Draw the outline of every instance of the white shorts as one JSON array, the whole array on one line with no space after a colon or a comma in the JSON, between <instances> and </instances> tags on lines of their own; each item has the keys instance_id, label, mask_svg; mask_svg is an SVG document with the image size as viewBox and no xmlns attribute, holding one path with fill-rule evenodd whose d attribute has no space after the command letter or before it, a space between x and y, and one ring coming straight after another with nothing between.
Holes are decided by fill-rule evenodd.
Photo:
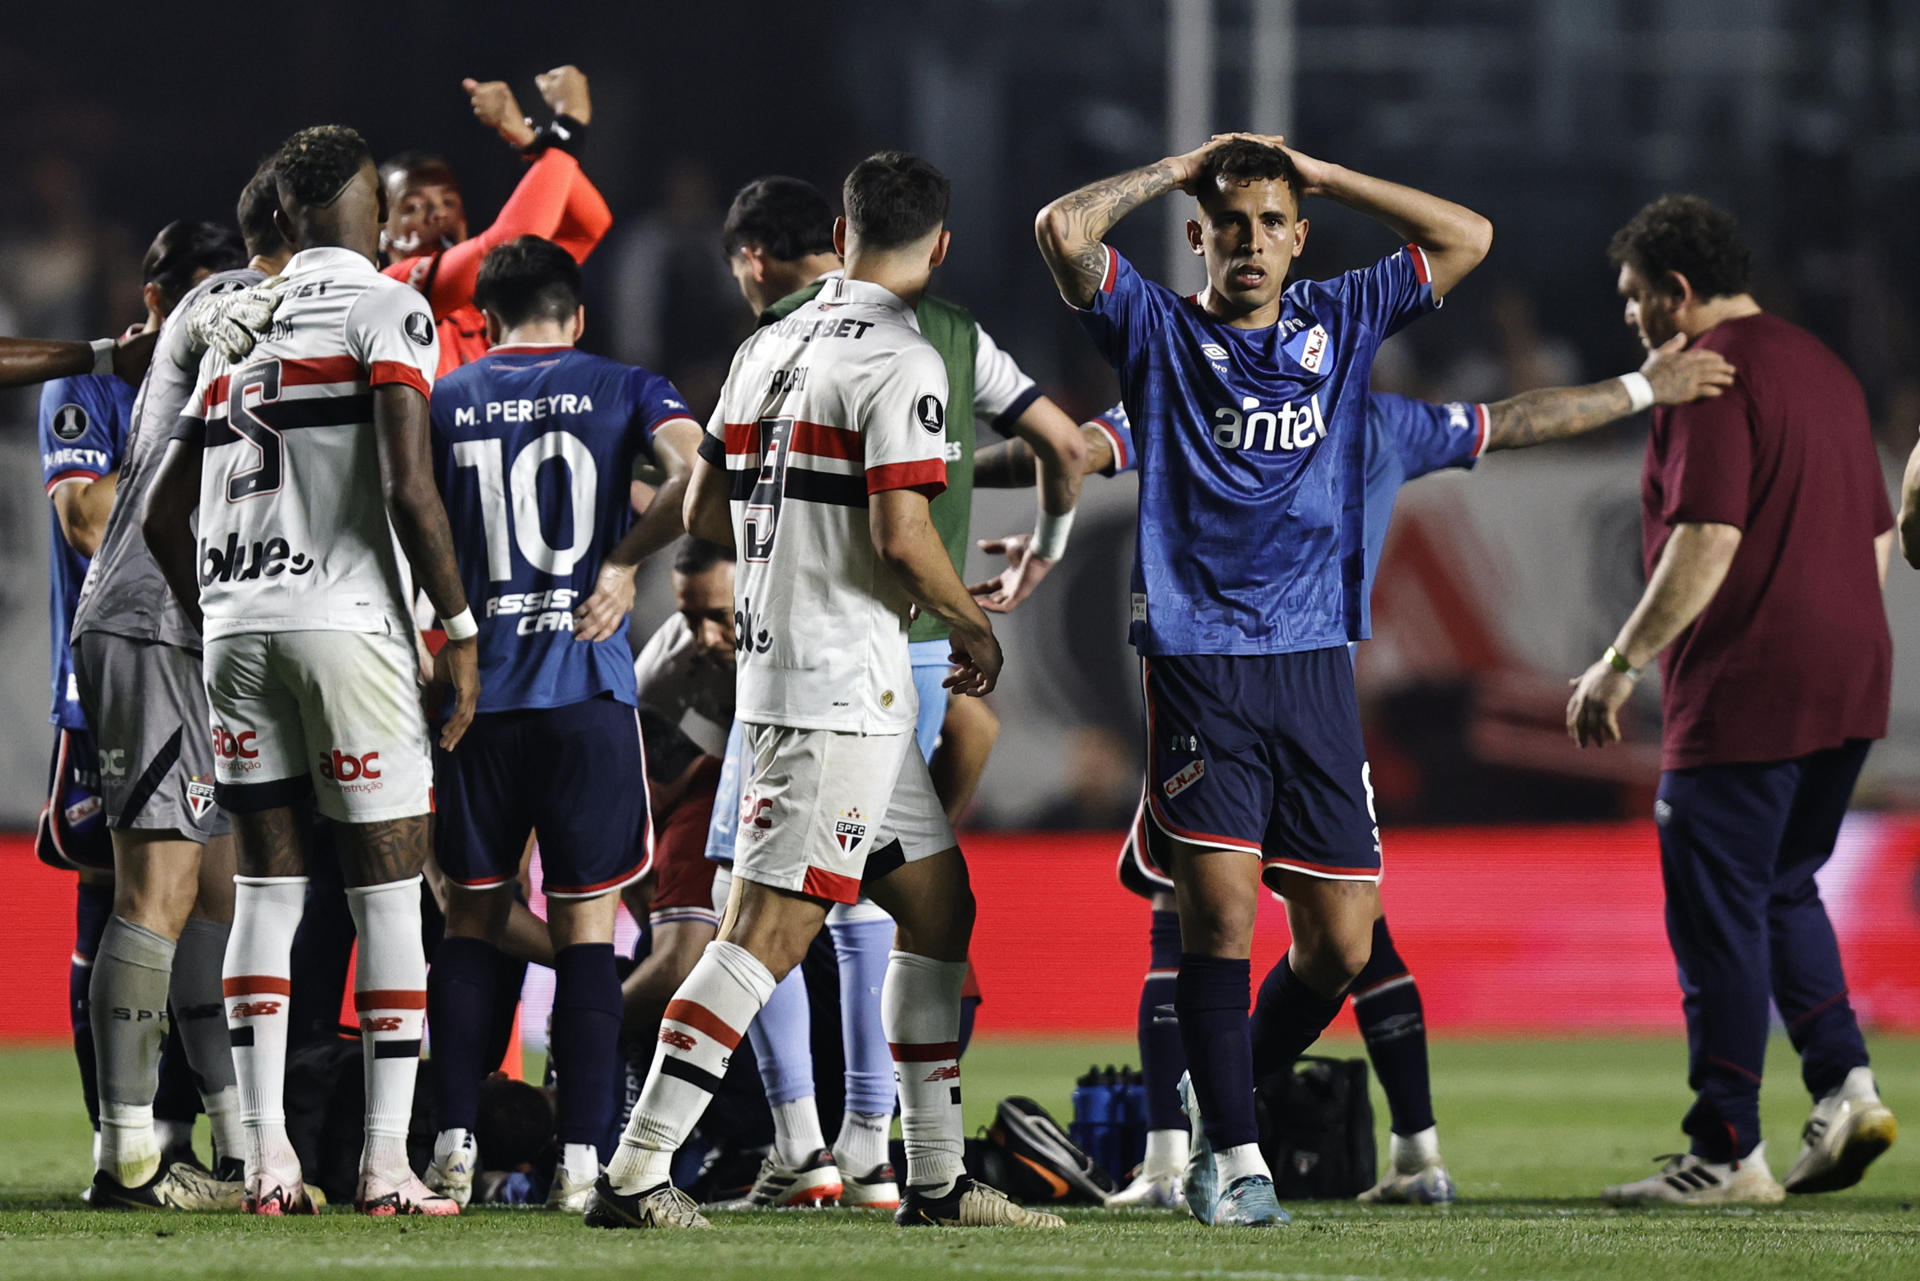
<instances>
[{"instance_id":1,"label":"white shorts","mask_svg":"<svg viewBox=\"0 0 1920 1281\"><path fill-rule=\"evenodd\" d=\"M882 875L901 864L932 856L957 844L912 733L866 735L745 723L743 727L749 762L735 841L734 875L746 880L838 903L858 902L864 874Z\"/></svg>"},{"instance_id":2,"label":"white shorts","mask_svg":"<svg viewBox=\"0 0 1920 1281\"><path fill-rule=\"evenodd\" d=\"M337 821L368 824L430 813L431 759L419 688L415 650L408 637L343 631L295 631L243 634L209 639L205 646L205 683L211 711L216 790L220 806L232 812L251 812L291 805L311 794L320 813Z\"/></svg>"}]
</instances>

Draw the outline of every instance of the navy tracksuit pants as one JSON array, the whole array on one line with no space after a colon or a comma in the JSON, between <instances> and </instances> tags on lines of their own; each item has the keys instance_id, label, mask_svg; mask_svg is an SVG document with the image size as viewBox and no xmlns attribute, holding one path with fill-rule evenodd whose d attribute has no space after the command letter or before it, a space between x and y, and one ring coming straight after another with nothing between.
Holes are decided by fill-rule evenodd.
<instances>
[{"instance_id":1,"label":"navy tracksuit pants","mask_svg":"<svg viewBox=\"0 0 1920 1281\"><path fill-rule=\"evenodd\" d=\"M1813 877L1830 857L1870 741L1853 741L1786 761L1706 766L1663 773L1655 811L1660 837L1668 932L1678 966L1689 1041L1689 1083L1697 1098L1683 1123L1696 1156L1721 1163L1745 1156L1760 1139L1758 1104L1772 999L1802 1060L1804 1084L1816 1098L1836 1088L1852 1068L1868 1064L1866 1048L1848 998L1837 942Z\"/></svg>"}]
</instances>

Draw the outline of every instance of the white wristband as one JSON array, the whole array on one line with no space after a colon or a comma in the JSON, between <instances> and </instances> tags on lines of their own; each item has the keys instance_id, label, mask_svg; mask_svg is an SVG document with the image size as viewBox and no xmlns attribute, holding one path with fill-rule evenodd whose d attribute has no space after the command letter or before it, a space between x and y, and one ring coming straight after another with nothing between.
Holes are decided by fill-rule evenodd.
<instances>
[{"instance_id":1,"label":"white wristband","mask_svg":"<svg viewBox=\"0 0 1920 1281\"><path fill-rule=\"evenodd\" d=\"M447 639L455 642L467 640L477 636L478 628L471 609L467 608L454 617L442 620L442 626Z\"/></svg>"},{"instance_id":2,"label":"white wristband","mask_svg":"<svg viewBox=\"0 0 1920 1281\"><path fill-rule=\"evenodd\" d=\"M113 357L118 343L114 338L93 339L89 344L94 354L94 362L92 373L97 376L105 376L113 374Z\"/></svg>"},{"instance_id":3,"label":"white wristband","mask_svg":"<svg viewBox=\"0 0 1920 1281\"><path fill-rule=\"evenodd\" d=\"M1655 396L1649 379L1641 372L1635 371L1620 376L1619 380L1629 395L1631 408L1630 412L1638 413L1652 406L1655 401Z\"/></svg>"},{"instance_id":4,"label":"white wristband","mask_svg":"<svg viewBox=\"0 0 1920 1281\"><path fill-rule=\"evenodd\" d=\"M1058 561L1064 554L1075 513L1071 511L1057 516L1047 512L1042 508L1037 518L1032 549L1033 554L1050 561Z\"/></svg>"}]
</instances>

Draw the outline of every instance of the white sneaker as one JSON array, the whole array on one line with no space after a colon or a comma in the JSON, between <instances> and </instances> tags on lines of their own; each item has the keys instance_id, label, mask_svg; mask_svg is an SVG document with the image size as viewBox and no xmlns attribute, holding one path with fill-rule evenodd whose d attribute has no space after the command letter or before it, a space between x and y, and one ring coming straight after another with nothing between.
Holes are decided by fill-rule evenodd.
<instances>
[{"instance_id":1,"label":"white sneaker","mask_svg":"<svg viewBox=\"0 0 1920 1281\"><path fill-rule=\"evenodd\" d=\"M1853 1069L1840 1087L1815 1103L1803 1131L1803 1148L1783 1183L1789 1193L1817 1193L1843 1189L1858 1183L1869 1165L1892 1146L1898 1135L1897 1119L1879 1098L1871 1071L1865 1066Z\"/></svg>"},{"instance_id":2,"label":"white sneaker","mask_svg":"<svg viewBox=\"0 0 1920 1281\"><path fill-rule=\"evenodd\" d=\"M1152 1173L1142 1169L1126 1187L1108 1196L1105 1201L1107 1208L1138 1209L1172 1209L1182 1206L1180 1174L1175 1170Z\"/></svg>"},{"instance_id":3,"label":"white sneaker","mask_svg":"<svg viewBox=\"0 0 1920 1281\"><path fill-rule=\"evenodd\" d=\"M592 1196L599 1174L597 1169L592 1174L582 1178L571 1175L563 1164L556 1167L545 1204L547 1209L575 1215L583 1214Z\"/></svg>"},{"instance_id":4,"label":"white sneaker","mask_svg":"<svg viewBox=\"0 0 1920 1281\"><path fill-rule=\"evenodd\" d=\"M841 1175L843 1189L838 1204L843 1208L896 1210L900 1204L900 1192L894 1168L890 1163L884 1163L858 1175Z\"/></svg>"},{"instance_id":5,"label":"white sneaker","mask_svg":"<svg viewBox=\"0 0 1920 1281\"><path fill-rule=\"evenodd\" d=\"M834 1159L828 1150L820 1148L804 1166L796 1168L782 1165L776 1152L770 1152L763 1161L754 1185L746 1196L707 1207L712 1209L732 1211L795 1208L820 1208L835 1205L843 1193L843 1181Z\"/></svg>"},{"instance_id":6,"label":"white sneaker","mask_svg":"<svg viewBox=\"0 0 1920 1281\"><path fill-rule=\"evenodd\" d=\"M1616 1205L1670 1204L1681 1205L1750 1204L1777 1204L1785 1199L1785 1190L1772 1176L1765 1159L1763 1141L1741 1160L1724 1164L1704 1161L1690 1154L1667 1157L1659 1174L1637 1181L1603 1189L1601 1200Z\"/></svg>"},{"instance_id":7,"label":"white sneaker","mask_svg":"<svg viewBox=\"0 0 1920 1281\"><path fill-rule=\"evenodd\" d=\"M436 1138L433 1159L422 1178L426 1186L463 1208L468 1205L472 1196L475 1175L478 1169L477 1145L471 1132L463 1129L441 1131Z\"/></svg>"},{"instance_id":8,"label":"white sneaker","mask_svg":"<svg viewBox=\"0 0 1920 1281\"><path fill-rule=\"evenodd\" d=\"M1357 1201L1367 1204L1443 1205L1452 1203L1458 1194L1441 1160L1435 1126L1417 1134L1405 1137L1396 1133L1390 1135L1390 1170L1378 1184L1358 1196Z\"/></svg>"}]
</instances>

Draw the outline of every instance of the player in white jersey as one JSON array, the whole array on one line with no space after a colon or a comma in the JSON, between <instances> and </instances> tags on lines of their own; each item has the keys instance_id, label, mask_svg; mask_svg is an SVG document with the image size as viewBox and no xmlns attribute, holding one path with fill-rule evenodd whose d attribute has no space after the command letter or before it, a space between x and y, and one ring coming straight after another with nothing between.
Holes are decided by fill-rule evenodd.
<instances>
[{"instance_id":1,"label":"player in white jersey","mask_svg":"<svg viewBox=\"0 0 1920 1281\"><path fill-rule=\"evenodd\" d=\"M736 547L737 709L751 752L731 894L721 932L667 1006L654 1063L618 1150L584 1217L591 1226L700 1228L706 1222L668 1179L671 1160L718 1087L730 1054L779 979L798 963L834 903L854 902L864 889L898 924L881 1003L899 1085L909 1184L895 1221L908 1224L1060 1226L1058 1217L1024 1210L963 1172L957 1033L974 905L963 861L911 733L918 713L907 646L908 609L916 603L952 626L953 692L981 696L995 684L1002 659L986 616L966 593L929 518L929 498L945 487L946 365L913 325L911 309L946 253L947 180L923 160L886 152L858 164L844 184L845 219L835 226L847 273L785 319L763 328L737 352L687 494L688 531Z\"/></svg>"},{"instance_id":2,"label":"player in white jersey","mask_svg":"<svg viewBox=\"0 0 1920 1281\"><path fill-rule=\"evenodd\" d=\"M218 801L234 820L240 873L223 986L248 1139L246 1209L276 1215L311 1208L282 1113L291 940L303 910L307 859L300 809L310 798L337 828L359 948L355 998L367 1067L366 1137L356 1201L366 1214L457 1214L456 1204L424 1187L407 1163L406 1142L426 999L418 891L427 844L431 767L417 675L409 566L444 620L449 640L440 657L456 699L440 741L451 750L472 718L479 689L474 623L458 576L446 514L432 480L427 399L438 357L433 319L419 296L373 267L384 200L366 144L354 130L332 125L295 133L274 156L281 233L296 252L285 268L283 300L266 335L237 366L209 357L155 483L143 525L150 547L190 619L203 631Z\"/></svg>"}]
</instances>

